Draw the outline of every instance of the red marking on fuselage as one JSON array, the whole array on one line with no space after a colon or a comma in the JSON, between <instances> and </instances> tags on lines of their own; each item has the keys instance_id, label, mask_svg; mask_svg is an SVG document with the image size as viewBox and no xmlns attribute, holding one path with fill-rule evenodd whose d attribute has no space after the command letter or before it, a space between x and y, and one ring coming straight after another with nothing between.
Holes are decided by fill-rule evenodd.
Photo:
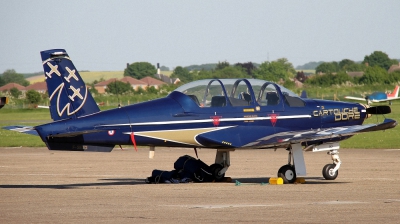
<instances>
[{"instance_id":1,"label":"red marking on fuselage","mask_svg":"<svg viewBox=\"0 0 400 224\"><path fill-rule=\"evenodd\" d=\"M210 117L214 120L213 121L214 126L219 126L220 122L220 120L221 116L212 116Z\"/></svg>"},{"instance_id":2,"label":"red marking on fuselage","mask_svg":"<svg viewBox=\"0 0 400 224\"><path fill-rule=\"evenodd\" d=\"M272 118L270 120L272 124L272 126L276 126L275 125L278 119L277 118L278 114L267 114Z\"/></svg>"},{"instance_id":3,"label":"red marking on fuselage","mask_svg":"<svg viewBox=\"0 0 400 224\"><path fill-rule=\"evenodd\" d=\"M135 150L136 151L137 151L136 140L135 142L134 134L132 131L130 135L131 139L131 140L134 146Z\"/></svg>"}]
</instances>

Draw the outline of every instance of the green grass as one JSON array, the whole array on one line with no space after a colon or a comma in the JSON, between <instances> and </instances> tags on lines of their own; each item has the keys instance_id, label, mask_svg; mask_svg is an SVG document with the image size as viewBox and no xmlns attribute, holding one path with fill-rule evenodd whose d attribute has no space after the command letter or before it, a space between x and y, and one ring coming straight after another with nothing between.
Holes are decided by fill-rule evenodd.
<instances>
[{"instance_id":1,"label":"green grass","mask_svg":"<svg viewBox=\"0 0 400 224\"><path fill-rule=\"evenodd\" d=\"M376 148L389 149L400 148L398 144L398 139L400 139L400 127L396 126L395 128L382 131L369 132L356 135L349 139L341 142L341 148ZM396 101L391 107L393 113L385 115L386 118L390 118L395 120L399 122L400 120L400 102ZM383 121L384 117L375 115L365 120L364 124L378 123ZM381 105L387 105L387 103L381 103ZM374 105L378 105L380 104L376 104Z\"/></svg>"},{"instance_id":2,"label":"green grass","mask_svg":"<svg viewBox=\"0 0 400 224\"><path fill-rule=\"evenodd\" d=\"M7 104L3 109L0 110L0 123L2 123L8 121L12 121L31 120L29 121L36 120L46 120L51 121L51 119L50 114L48 109L43 109L39 108L35 109L11 109L7 108Z\"/></svg>"},{"instance_id":3,"label":"green grass","mask_svg":"<svg viewBox=\"0 0 400 224\"><path fill-rule=\"evenodd\" d=\"M34 126L39 125L44 123L51 122L50 114L48 109L9 109L5 107L0 110L0 127L13 125ZM11 131L0 129L0 147L17 147L21 146L40 147L44 147L45 145L40 138L40 137L32 135Z\"/></svg>"},{"instance_id":4,"label":"green grass","mask_svg":"<svg viewBox=\"0 0 400 224\"><path fill-rule=\"evenodd\" d=\"M341 148L383 148L387 149L394 148L400 148L398 144L398 139L400 139L400 135L399 126L388 130L359 134L347 140L341 142ZM0 127L14 125L22 125L33 126L51 122L51 120L48 109L10 109L5 107L0 110ZM0 147L17 147L21 146L40 147L45 146L45 145L38 136L36 136L0 129ZM385 116L399 121L400 121L400 102L393 102L392 109L392 113ZM382 116L373 116L364 122L365 124L382 122L383 118ZM107 107L101 107L102 110L113 108L111 105Z\"/></svg>"}]
</instances>

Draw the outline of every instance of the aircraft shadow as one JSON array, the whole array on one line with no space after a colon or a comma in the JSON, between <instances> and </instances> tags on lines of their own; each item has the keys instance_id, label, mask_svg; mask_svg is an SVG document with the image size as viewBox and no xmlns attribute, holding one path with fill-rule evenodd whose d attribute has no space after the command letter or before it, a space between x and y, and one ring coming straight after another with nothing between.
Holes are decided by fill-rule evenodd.
<instances>
[{"instance_id":1,"label":"aircraft shadow","mask_svg":"<svg viewBox=\"0 0 400 224\"><path fill-rule=\"evenodd\" d=\"M105 182L87 183L61 184L57 185L0 185L0 189L75 189L85 187L102 187L106 186L141 185L146 184L145 179L125 178L119 178L115 179L99 179L99 181L103 181ZM262 178L258 177L256 178L251 177L249 178L232 178L232 182L221 182L224 183L234 183L238 181L245 184L256 184L269 183L269 177ZM328 181L321 177L305 177L305 184L346 184L351 182Z\"/></svg>"},{"instance_id":2,"label":"aircraft shadow","mask_svg":"<svg viewBox=\"0 0 400 224\"><path fill-rule=\"evenodd\" d=\"M107 182L85 183L64 184L54 185L0 185L0 188L5 189L9 188L16 189L36 189L34 188L41 189L74 189L84 187L95 187L114 186L131 185L146 184L144 179L128 179L124 178L126 179L98 179L101 181L107 181Z\"/></svg>"}]
</instances>

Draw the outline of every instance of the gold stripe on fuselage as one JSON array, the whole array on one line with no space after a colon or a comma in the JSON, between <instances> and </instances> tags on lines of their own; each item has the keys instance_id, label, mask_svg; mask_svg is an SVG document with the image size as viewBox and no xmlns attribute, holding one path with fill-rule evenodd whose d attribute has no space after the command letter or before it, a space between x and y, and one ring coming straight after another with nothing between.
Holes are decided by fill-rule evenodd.
<instances>
[{"instance_id":1,"label":"gold stripe on fuselage","mask_svg":"<svg viewBox=\"0 0 400 224\"><path fill-rule=\"evenodd\" d=\"M196 136L205 133L219 130L232 127L233 126L229 126L227 127L214 127L208 128L190 129L168 130L154 131L134 132L135 137L136 136L140 136L152 138L167 141L191 145L202 146L202 145L198 143L195 139Z\"/></svg>"}]
</instances>

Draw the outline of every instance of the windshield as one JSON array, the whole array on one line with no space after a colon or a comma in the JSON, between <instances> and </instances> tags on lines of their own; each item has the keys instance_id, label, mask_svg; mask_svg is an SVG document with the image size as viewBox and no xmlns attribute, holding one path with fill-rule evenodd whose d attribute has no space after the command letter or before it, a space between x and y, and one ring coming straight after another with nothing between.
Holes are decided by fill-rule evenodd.
<instances>
[{"instance_id":1,"label":"windshield","mask_svg":"<svg viewBox=\"0 0 400 224\"><path fill-rule=\"evenodd\" d=\"M204 80L200 80L192 82L186 84L181 86L175 90L183 93L187 95L197 95L200 99L203 95L205 90L212 79L206 79ZM254 79L247 79L250 83L252 87L255 94L259 93L263 85L269 81ZM231 93L233 85L239 79L219 79L224 86L227 94ZM298 97L298 95L294 93L290 90L280 85L276 84L281 90L282 94L287 95L294 97ZM215 91L222 94L220 91L222 91L220 83L214 79L215 80L211 83L211 87L210 91ZM237 91L243 92L248 91L243 88L247 88L241 82Z\"/></svg>"},{"instance_id":2,"label":"windshield","mask_svg":"<svg viewBox=\"0 0 400 224\"><path fill-rule=\"evenodd\" d=\"M185 94L191 98L200 107L224 107L230 105L236 107L254 105L256 103L262 106L271 106L278 105L281 99L281 93L285 103L291 105L289 99L297 99L302 102L296 94L284 87L275 83L257 79L206 79L195 81L184 85L174 90Z\"/></svg>"}]
</instances>

